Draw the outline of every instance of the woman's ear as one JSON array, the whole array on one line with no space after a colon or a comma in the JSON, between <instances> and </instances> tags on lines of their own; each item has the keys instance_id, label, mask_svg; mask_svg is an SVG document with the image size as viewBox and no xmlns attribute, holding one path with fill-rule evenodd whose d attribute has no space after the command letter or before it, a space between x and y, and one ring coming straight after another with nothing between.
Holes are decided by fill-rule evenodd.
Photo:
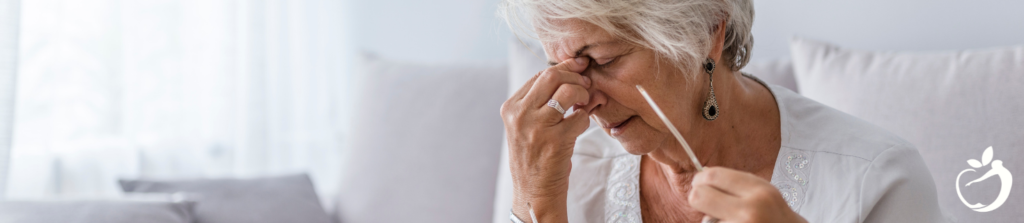
<instances>
[{"instance_id":1,"label":"woman's ear","mask_svg":"<svg viewBox=\"0 0 1024 223\"><path fill-rule=\"evenodd\" d=\"M712 39L712 48L708 56L712 59L717 63L719 63L724 49L724 43L727 30L726 23L727 25L727 20L723 20L713 29L714 31Z\"/></svg>"}]
</instances>

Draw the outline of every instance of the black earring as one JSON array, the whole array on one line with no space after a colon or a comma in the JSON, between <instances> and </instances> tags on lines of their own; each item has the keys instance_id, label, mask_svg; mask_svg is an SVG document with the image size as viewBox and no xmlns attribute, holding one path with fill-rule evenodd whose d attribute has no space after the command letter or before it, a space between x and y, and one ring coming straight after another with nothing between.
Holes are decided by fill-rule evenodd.
<instances>
[{"instance_id":1,"label":"black earring","mask_svg":"<svg viewBox=\"0 0 1024 223\"><path fill-rule=\"evenodd\" d=\"M720 112L715 96L713 84L713 72L715 68L715 62L711 58L707 58L704 64L704 70L709 76L709 80L710 92L703 109L703 117L707 120L711 121L717 119Z\"/></svg>"}]
</instances>

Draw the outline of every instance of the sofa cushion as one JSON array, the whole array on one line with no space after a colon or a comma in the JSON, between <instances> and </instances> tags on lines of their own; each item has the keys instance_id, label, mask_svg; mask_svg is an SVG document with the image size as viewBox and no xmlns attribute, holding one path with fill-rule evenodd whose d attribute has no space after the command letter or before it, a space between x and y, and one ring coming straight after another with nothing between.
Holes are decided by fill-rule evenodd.
<instances>
[{"instance_id":1,"label":"sofa cushion","mask_svg":"<svg viewBox=\"0 0 1024 223\"><path fill-rule=\"evenodd\" d=\"M337 204L337 214L342 222L487 222L491 217L498 161L503 127L499 110L505 98L507 82L505 64L462 64L442 65L416 64L388 61L369 56L364 56L358 82L361 89L356 91L357 99L349 144L343 156L341 183Z\"/></svg>"},{"instance_id":2,"label":"sofa cushion","mask_svg":"<svg viewBox=\"0 0 1024 223\"><path fill-rule=\"evenodd\" d=\"M1016 222L1024 217L1024 182L1012 179L1012 173L1024 177L1024 115L1024 59L1024 46L1018 46L988 49L922 53L861 51L844 49L829 44L795 38L790 44L798 85L803 95L883 127L916 145L928 166L935 181L941 207L955 219L973 222ZM972 181L983 178L986 173L994 174L990 178L968 185Z\"/></svg>"},{"instance_id":3,"label":"sofa cushion","mask_svg":"<svg viewBox=\"0 0 1024 223\"><path fill-rule=\"evenodd\" d=\"M329 223L331 219L321 206L310 179L306 174L296 174L283 176L248 179L208 179L186 180L121 180L120 184L125 193L182 193L187 194L187 199L196 201L195 214L197 223L263 223L288 222Z\"/></svg>"},{"instance_id":4,"label":"sofa cushion","mask_svg":"<svg viewBox=\"0 0 1024 223\"><path fill-rule=\"evenodd\" d=\"M194 219L192 211L194 203L185 201L139 199L64 199L60 200L16 200L0 202L0 222L35 223L135 223L139 222L160 223L192 223Z\"/></svg>"},{"instance_id":5,"label":"sofa cushion","mask_svg":"<svg viewBox=\"0 0 1024 223\"><path fill-rule=\"evenodd\" d=\"M773 84L785 87L795 92L799 93L791 60L789 59L774 59L770 60L764 60L752 61L745 66L741 71L751 74L766 82L766 83Z\"/></svg>"}]
</instances>

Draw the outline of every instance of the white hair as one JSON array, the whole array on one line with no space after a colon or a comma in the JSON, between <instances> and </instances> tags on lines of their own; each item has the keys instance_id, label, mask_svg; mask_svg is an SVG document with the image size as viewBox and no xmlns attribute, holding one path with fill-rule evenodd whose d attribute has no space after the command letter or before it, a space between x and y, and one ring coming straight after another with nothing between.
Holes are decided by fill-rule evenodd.
<instances>
[{"instance_id":1,"label":"white hair","mask_svg":"<svg viewBox=\"0 0 1024 223\"><path fill-rule=\"evenodd\" d=\"M522 33L530 34L528 26L532 25L533 31L543 35L529 36L544 41L574 35L579 30L566 30L554 23L571 19L577 19L591 23L618 37L631 43L654 50L658 56L668 58L681 70L698 71L711 49L715 32L721 22L727 20L724 45L721 59L732 70L738 70L748 63L753 41L751 30L754 11L751 0L503 0L498 15L504 18L517 37Z\"/></svg>"}]
</instances>

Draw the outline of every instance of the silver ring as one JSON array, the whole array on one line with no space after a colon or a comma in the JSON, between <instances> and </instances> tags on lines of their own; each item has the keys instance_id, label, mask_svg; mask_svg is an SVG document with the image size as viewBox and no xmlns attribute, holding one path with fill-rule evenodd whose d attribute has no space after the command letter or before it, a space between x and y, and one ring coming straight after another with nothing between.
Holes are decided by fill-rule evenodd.
<instances>
[{"instance_id":1,"label":"silver ring","mask_svg":"<svg viewBox=\"0 0 1024 223\"><path fill-rule=\"evenodd\" d=\"M719 219L712 217L713 218L709 218L706 222L705 220L704 223L718 223L719 221Z\"/></svg>"},{"instance_id":2,"label":"silver ring","mask_svg":"<svg viewBox=\"0 0 1024 223\"><path fill-rule=\"evenodd\" d=\"M551 99L550 99L546 105L552 108L553 108L561 114L565 115L565 111L557 100Z\"/></svg>"}]
</instances>

